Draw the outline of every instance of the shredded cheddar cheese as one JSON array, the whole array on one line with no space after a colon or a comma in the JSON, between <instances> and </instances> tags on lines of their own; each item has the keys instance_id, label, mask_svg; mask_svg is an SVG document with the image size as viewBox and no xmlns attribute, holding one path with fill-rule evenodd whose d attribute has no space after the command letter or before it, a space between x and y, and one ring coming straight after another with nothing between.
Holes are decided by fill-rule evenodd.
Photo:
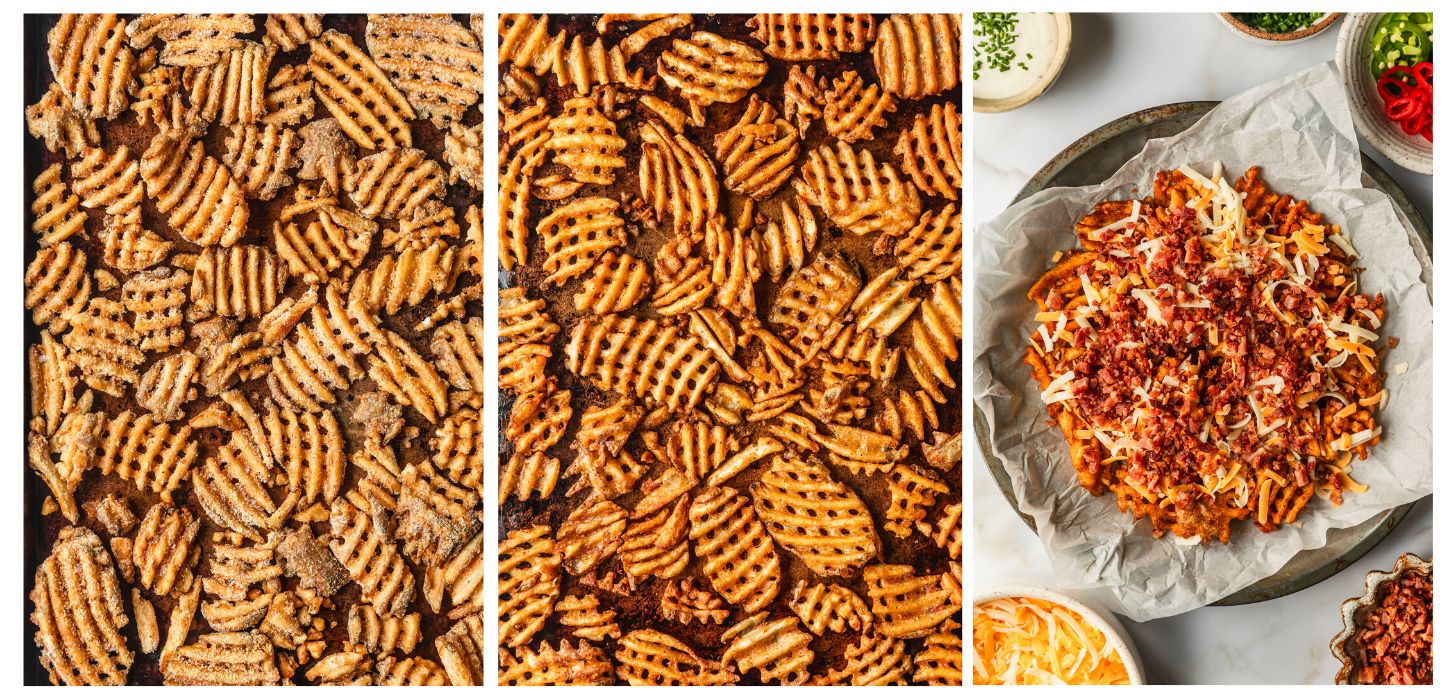
<instances>
[{"instance_id":1,"label":"shredded cheddar cheese","mask_svg":"<svg viewBox=\"0 0 1456 700\"><path fill-rule=\"evenodd\" d=\"M1127 671L1120 656L1100 629L1086 621L1080 614L1061 605L1037 598L1013 597L995 599L975 606L973 628L973 683L981 685L1122 685L1131 683Z\"/></svg>"}]
</instances>

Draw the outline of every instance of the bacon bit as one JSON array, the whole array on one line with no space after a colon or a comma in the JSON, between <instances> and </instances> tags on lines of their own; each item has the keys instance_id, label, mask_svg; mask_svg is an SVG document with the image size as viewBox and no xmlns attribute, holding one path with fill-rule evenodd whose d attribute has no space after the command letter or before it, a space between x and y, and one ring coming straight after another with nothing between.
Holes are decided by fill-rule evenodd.
<instances>
[{"instance_id":1,"label":"bacon bit","mask_svg":"<svg viewBox=\"0 0 1456 700\"><path fill-rule=\"evenodd\" d=\"M1366 685L1428 685L1432 683L1433 602L1431 576L1417 570L1410 570L1386 585L1375 606L1369 613L1353 640L1358 646L1356 659L1358 683Z\"/></svg>"}]
</instances>

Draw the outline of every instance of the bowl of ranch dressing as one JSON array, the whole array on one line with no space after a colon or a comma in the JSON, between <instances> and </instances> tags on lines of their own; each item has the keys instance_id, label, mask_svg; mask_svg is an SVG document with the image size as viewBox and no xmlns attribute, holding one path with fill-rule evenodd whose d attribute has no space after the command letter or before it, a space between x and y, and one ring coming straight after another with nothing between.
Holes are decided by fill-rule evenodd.
<instances>
[{"instance_id":1,"label":"bowl of ranch dressing","mask_svg":"<svg viewBox=\"0 0 1456 700\"><path fill-rule=\"evenodd\" d=\"M971 40L973 52L973 107L976 112L989 113L1011 110L1030 102L1048 89L1063 69L1071 45L1072 29L1069 13L973 13L973 28Z\"/></svg>"}]
</instances>

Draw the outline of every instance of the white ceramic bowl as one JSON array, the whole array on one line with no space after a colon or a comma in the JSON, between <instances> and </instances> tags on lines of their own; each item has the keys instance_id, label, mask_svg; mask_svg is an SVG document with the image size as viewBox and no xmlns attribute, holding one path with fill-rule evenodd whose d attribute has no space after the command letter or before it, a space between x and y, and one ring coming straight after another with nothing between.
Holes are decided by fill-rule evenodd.
<instances>
[{"instance_id":1,"label":"white ceramic bowl","mask_svg":"<svg viewBox=\"0 0 1456 700\"><path fill-rule=\"evenodd\" d=\"M1061 592L1036 585L1017 583L1004 583L982 588L978 587L974 595L973 604L978 605L995 599L1018 597L1042 599L1065 607L1077 613L1103 633L1118 653L1123 662L1131 685L1146 684L1140 659L1125 629L1115 616L1095 604L1083 602Z\"/></svg>"},{"instance_id":2,"label":"white ceramic bowl","mask_svg":"<svg viewBox=\"0 0 1456 700\"><path fill-rule=\"evenodd\" d=\"M1048 70L1033 84L1021 92L1007 97L992 99L973 97L973 111L981 113L997 113L1012 110L1027 104L1041 95L1054 84L1065 66L1072 39L1072 27L1070 13L1061 12L1052 14L1057 34L1055 52Z\"/></svg>"},{"instance_id":3,"label":"white ceramic bowl","mask_svg":"<svg viewBox=\"0 0 1456 700\"><path fill-rule=\"evenodd\" d=\"M1401 167L1423 174L1433 174L1433 145L1420 136L1405 134L1397 124L1384 116L1384 104L1378 93L1375 79L1369 71L1370 54L1369 41L1382 13L1352 13L1346 19L1338 38L1336 57L1357 131L1372 147Z\"/></svg>"},{"instance_id":4,"label":"white ceramic bowl","mask_svg":"<svg viewBox=\"0 0 1456 700\"><path fill-rule=\"evenodd\" d=\"M1232 13L1216 13L1219 19L1231 32L1252 43L1269 46L1284 46L1303 42L1319 34L1333 25L1342 13L1327 13L1318 21L1302 29L1292 32L1280 34L1269 33L1247 25L1235 18Z\"/></svg>"}]
</instances>

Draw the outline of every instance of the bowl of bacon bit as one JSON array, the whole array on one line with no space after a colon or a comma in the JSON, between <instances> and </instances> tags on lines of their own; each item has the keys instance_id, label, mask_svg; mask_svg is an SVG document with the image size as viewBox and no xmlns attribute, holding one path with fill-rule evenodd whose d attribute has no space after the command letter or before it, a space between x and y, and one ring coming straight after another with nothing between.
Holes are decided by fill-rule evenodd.
<instances>
[{"instance_id":1,"label":"bowl of bacon bit","mask_svg":"<svg viewBox=\"0 0 1456 700\"><path fill-rule=\"evenodd\" d=\"M1335 679L1336 684L1381 685L1428 685L1432 683L1433 599L1433 563L1407 552L1398 559L1393 571L1373 571L1366 575L1366 595L1348 600L1341 606L1344 630L1331 640L1331 651L1342 666Z\"/></svg>"},{"instance_id":2,"label":"bowl of bacon bit","mask_svg":"<svg viewBox=\"0 0 1456 700\"><path fill-rule=\"evenodd\" d=\"M972 638L974 685L1143 685L1142 666L1125 630L1113 615L1057 591L1035 586L1001 585L977 593L974 603Z\"/></svg>"},{"instance_id":3,"label":"bowl of bacon bit","mask_svg":"<svg viewBox=\"0 0 1456 700\"><path fill-rule=\"evenodd\" d=\"M1433 62L1434 56L1433 13L1369 13L1350 15L1341 31L1337 51L1337 60L1358 132L1374 148L1400 166L1420 173L1431 174L1433 170L1434 104Z\"/></svg>"}]
</instances>

